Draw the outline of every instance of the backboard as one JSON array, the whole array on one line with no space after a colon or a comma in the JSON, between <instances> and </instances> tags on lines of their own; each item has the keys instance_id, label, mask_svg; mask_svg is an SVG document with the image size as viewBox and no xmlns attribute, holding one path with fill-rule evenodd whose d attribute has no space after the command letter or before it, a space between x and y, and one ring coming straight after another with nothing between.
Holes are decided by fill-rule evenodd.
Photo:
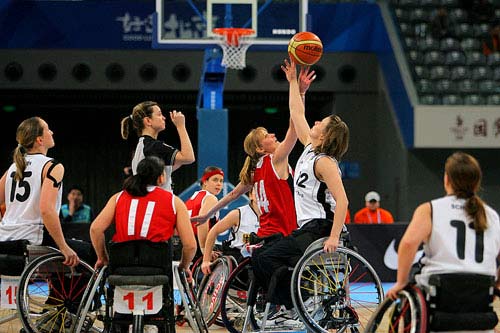
<instances>
[{"instance_id":1,"label":"backboard","mask_svg":"<svg viewBox=\"0 0 500 333\"><path fill-rule=\"evenodd\" d=\"M216 44L213 38L213 29L222 27L249 28L256 31L252 45L273 46L286 46L293 35L298 32L307 30L307 10L308 0L156 0L155 24L156 30L154 31L153 44L154 48L192 48L197 46L201 48L205 47L209 44Z\"/></svg>"}]
</instances>

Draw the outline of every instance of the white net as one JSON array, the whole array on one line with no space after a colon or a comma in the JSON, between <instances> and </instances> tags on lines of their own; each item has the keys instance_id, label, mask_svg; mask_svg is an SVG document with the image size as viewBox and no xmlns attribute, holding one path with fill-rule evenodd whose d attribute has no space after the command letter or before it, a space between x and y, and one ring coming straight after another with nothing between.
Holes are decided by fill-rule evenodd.
<instances>
[{"instance_id":1,"label":"white net","mask_svg":"<svg viewBox=\"0 0 500 333\"><path fill-rule=\"evenodd\" d=\"M221 63L221 65L227 68L233 69L240 70L246 67L246 52L251 45L253 38L248 36L241 36L235 33L229 34L225 33L225 34L215 36L219 45L223 51L223 57Z\"/></svg>"}]
</instances>

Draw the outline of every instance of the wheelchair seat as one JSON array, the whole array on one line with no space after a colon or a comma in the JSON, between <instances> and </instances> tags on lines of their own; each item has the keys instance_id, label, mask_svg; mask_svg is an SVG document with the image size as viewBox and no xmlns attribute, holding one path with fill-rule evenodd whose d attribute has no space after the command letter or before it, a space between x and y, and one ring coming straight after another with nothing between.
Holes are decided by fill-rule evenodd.
<instances>
[{"instance_id":1,"label":"wheelchair seat","mask_svg":"<svg viewBox=\"0 0 500 333\"><path fill-rule=\"evenodd\" d=\"M429 290L426 290L426 298L428 306L429 320L429 326L431 331L474 330L483 330L492 329L498 324L498 318L493 308L493 294L495 282L494 276L470 273L450 273L448 274L439 274L431 275L429 279Z\"/></svg>"},{"instance_id":2,"label":"wheelchair seat","mask_svg":"<svg viewBox=\"0 0 500 333\"><path fill-rule=\"evenodd\" d=\"M0 242L0 275L16 276L20 276L23 271L28 259L28 247L29 241L24 239L22 240L4 241Z\"/></svg>"},{"instance_id":3,"label":"wheelchair seat","mask_svg":"<svg viewBox=\"0 0 500 333\"><path fill-rule=\"evenodd\" d=\"M373 314L366 326L365 333L382 333L395 332L400 330L406 332L411 328L413 332L419 333L432 332L461 331L465 332L491 330L498 324L498 318L493 309L493 300L495 277L486 275L469 273L449 273L429 275L429 285L425 287L411 283L399 292L396 300L386 298Z\"/></svg>"}]
</instances>

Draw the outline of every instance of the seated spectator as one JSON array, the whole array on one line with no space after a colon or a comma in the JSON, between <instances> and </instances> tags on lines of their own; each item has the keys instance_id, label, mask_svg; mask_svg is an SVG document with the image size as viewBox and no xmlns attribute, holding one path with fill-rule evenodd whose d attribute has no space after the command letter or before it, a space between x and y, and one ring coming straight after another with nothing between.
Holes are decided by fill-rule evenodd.
<instances>
[{"instance_id":1,"label":"seated spectator","mask_svg":"<svg viewBox=\"0 0 500 333\"><path fill-rule=\"evenodd\" d=\"M436 39L440 39L448 37L453 37L452 31L453 31L449 17L447 9L444 7L440 7L437 12L435 16L431 19L430 24L431 35Z\"/></svg>"},{"instance_id":2,"label":"seated spectator","mask_svg":"<svg viewBox=\"0 0 500 333\"><path fill-rule=\"evenodd\" d=\"M376 191L371 191L366 194L365 201L366 207L360 210L355 214L354 219L354 223L359 224L389 224L394 222L392 214L388 211L384 209L380 208L380 196Z\"/></svg>"},{"instance_id":3,"label":"seated spectator","mask_svg":"<svg viewBox=\"0 0 500 333\"><path fill-rule=\"evenodd\" d=\"M93 218L93 214L92 209L90 206L83 203L83 191L81 187L74 185L69 190L67 197L68 203L61 206L60 215L61 221L65 223L69 222L90 223Z\"/></svg>"},{"instance_id":4,"label":"seated spectator","mask_svg":"<svg viewBox=\"0 0 500 333\"><path fill-rule=\"evenodd\" d=\"M485 38L483 39L482 44L482 50L484 55L488 56L492 53L500 51L500 20L495 20L492 24L489 31L489 35Z\"/></svg>"}]
</instances>

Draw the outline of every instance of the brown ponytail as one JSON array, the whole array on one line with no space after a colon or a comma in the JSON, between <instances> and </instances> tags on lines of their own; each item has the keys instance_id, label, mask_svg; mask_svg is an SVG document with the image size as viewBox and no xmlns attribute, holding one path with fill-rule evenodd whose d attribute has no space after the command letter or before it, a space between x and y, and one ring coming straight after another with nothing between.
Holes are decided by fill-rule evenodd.
<instances>
[{"instance_id":1,"label":"brown ponytail","mask_svg":"<svg viewBox=\"0 0 500 333\"><path fill-rule=\"evenodd\" d=\"M26 168L26 161L24 157L28 149L32 149L37 138L43 135L43 128L41 118L37 117L32 117L23 121L18 127L16 131L16 141L18 142L18 146L15 149L13 155L13 159L16 166L16 173L14 179L17 181L22 180L24 171Z\"/></svg>"},{"instance_id":2,"label":"brown ponytail","mask_svg":"<svg viewBox=\"0 0 500 333\"><path fill-rule=\"evenodd\" d=\"M152 101L145 101L136 105L133 109L131 114L121 119L121 135L124 140L128 139L129 134L129 130L131 126L135 129L138 136L141 136L144 128L143 118L147 117L151 117L153 112L153 106L157 106L159 103Z\"/></svg>"}]
</instances>

